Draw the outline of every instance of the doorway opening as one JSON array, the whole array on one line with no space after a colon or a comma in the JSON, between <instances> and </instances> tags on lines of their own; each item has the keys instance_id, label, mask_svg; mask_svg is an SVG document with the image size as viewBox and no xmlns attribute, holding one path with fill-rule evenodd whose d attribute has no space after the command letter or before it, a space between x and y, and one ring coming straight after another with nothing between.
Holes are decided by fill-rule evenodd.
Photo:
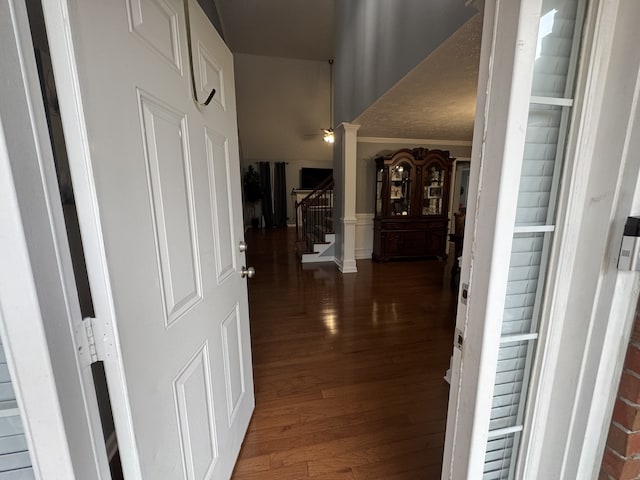
<instances>
[{"instance_id":1,"label":"doorway opening","mask_svg":"<svg viewBox=\"0 0 640 480\"><path fill-rule=\"evenodd\" d=\"M94 308L88 278L69 165L59 106L41 2L37 0L27 0L26 3L45 113L54 161L69 247L82 318L94 318ZM103 362L99 361L91 365L93 380L111 475L113 480L122 480L123 476L118 449L118 445Z\"/></svg>"},{"instance_id":2,"label":"doorway opening","mask_svg":"<svg viewBox=\"0 0 640 480\"><path fill-rule=\"evenodd\" d=\"M467 188L462 185L465 170L467 185L472 141L443 144L397 140L372 141L364 137L358 144L356 175L356 245L357 273L342 275L333 262L301 264L295 253L293 229L246 230L248 264L256 268L256 277L249 282L256 408L234 475L233 480L253 479L259 467L260 478L346 478L441 478L449 386L444 378L449 367L454 334L457 282L451 279L460 251L447 236L455 232L454 215L466 206ZM451 194L442 204L443 215L451 220L442 233L449 249L447 260L425 260L372 262L376 188L375 158L400 149L417 147L449 151L457 160L447 189ZM433 186L427 193L436 198L444 196ZM456 230L462 236L462 224ZM245 158L245 168L251 161Z\"/></svg>"}]
</instances>

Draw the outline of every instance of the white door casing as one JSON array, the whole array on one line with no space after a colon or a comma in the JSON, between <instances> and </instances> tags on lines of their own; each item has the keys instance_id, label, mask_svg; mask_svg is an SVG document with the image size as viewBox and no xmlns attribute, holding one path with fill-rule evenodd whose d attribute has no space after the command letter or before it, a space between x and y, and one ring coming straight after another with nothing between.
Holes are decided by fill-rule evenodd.
<instances>
[{"instance_id":1,"label":"white door casing","mask_svg":"<svg viewBox=\"0 0 640 480\"><path fill-rule=\"evenodd\" d=\"M0 90L0 262L0 328L27 439L36 479L107 479L110 475L91 372L78 361L76 335L82 323L54 164L25 3L21 0L9 0L0 3L1 43L0 64L3 80ZM14 470L13 475L29 474Z\"/></svg>"},{"instance_id":2,"label":"white door casing","mask_svg":"<svg viewBox=\"0 0 640 480\"><path fill-rule=\"evenodd\" d=\"M98 325L106 333L98 338L98 349L103 356L125 476L129 478L227 479L230 475L254 406L246 282L239 274L245 255L237 249L242 233L233 64L231 54L195 2L190 2L196 90L201 102L214 87L217 91L208 107L199 107L193 102L183 3L175 0L131 0L112 2L60 0L59 5L45 1L44 8L89 276Z\"/></svg>"}]
</instances>

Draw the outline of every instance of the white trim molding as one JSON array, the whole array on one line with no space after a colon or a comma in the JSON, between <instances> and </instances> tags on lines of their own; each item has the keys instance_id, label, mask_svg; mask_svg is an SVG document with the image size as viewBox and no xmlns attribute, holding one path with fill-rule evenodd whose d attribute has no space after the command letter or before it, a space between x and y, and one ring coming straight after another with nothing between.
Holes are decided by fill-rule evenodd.
<instances>
[{"instance_id":1,"label":"white trim molding","mask_svg":"<svg viewBox=\"0 0 640 480\"><path fill-rule=\"evenodd\" d=\"M373 248L373 229L375 214L371 213L361 213L356 214L355 235L355 260L366 259L371 259Z\"/></svg>"},{"instance_id":2,"label":"white trim molding","mask_svg":"<svg viewBox=\"0 0 640 480\"><path fill-rule=\"evenodd\" d=\"M42 98L26 6L23 0L1 0L0 5L0 68L4 79L0 86L0 226L0 330L26 437L35 476L38 480L84 478L111 479L91 370L80 363L76 335L83 327L48 128Z\"/></svg>"},{"instance_id":3,"label":"white trim molding","mask_svg":"<svg viewBox=\"0 0 640 480\"><path fill-rule=\"evenodd\" d=\"M453 146L472 147L472 141L460 140L449 140L427 139L397 138L373 137L358 137L357 142L359 143L382 144L397 144L426 145Z\"/></svg>"}]
</instances>

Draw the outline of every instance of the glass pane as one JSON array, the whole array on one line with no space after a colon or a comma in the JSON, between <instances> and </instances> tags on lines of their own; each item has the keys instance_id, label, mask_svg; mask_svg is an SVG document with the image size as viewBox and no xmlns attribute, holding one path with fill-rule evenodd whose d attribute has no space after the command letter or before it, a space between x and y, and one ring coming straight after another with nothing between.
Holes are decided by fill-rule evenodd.
<instances>
[{"instance_id":1,"label":"glass pane","mask_svg":"<svg viewBox=\"0 0 640 480\"><path fill-rule=\"evenodd\" d=\"M377 171L376 180L376 215L379 216L382 214L382 206L383 202L382 195L383 195L382 190L382 186L384 170L382 168Z\"/></svg>"},{"instance_id":2,"label":"glass pane","mask_svg":"<svg viewBox=\"0 0 640 480\"><path fill-rule=\"evenodd\" d=\"M390 169L390 201L391 215L403 215L405 216L410 214L411 172L411 166L405 163L398 164Z\"/></svg>"},{"instance_id":3,"label":"glass pane","mask_svg":"<svg viewBox=\"0 0 640 480\"><path fill-rule=\"evenodd\" d=\"M543 4L538 36L532 91L532 96L542 96L562 98L569 95L567 81L570 69L574 43L574 32L576 24L576 16L578 9L578 0L545 0Z\"/></svg>"},{"instance_id":4,"label":"glass pane","mask_svg":"<svg viewBox=\"0 0 640 480\"><path fill-rule=\"evenodd\" d=\"M545 235L550 238L550 233L536 233L532 234L516 234L513 240L502 329L502 336L531 333L534 320L534 309L536 305L536 296L540 286L541 279L540 272L543 261L543 251Z\"/></svg>"},{"instance_id":5,"label":"glass pane","mask_svg":"<svg viewBox=\"0 0 640 480\"><path fill-rule=\"evenodd\" d=\"M554 174L559 174L556 168L557 156L558 143L562 117L563 107L539 105L532 104L530 109L525 144L523 163L521 175L516 217L516 226L546 225L548 217L548 212L554 179Z\"/></svg>"},{"instance_id":6,"label":"glass pane","mask_svg":"<svg viewBox=\"0 0 640 480\"><path fill-rule=\"evenodd\" d=\"M437 165L428 165L425 170L425 179L423 184L422 201L422 215L442 215L443 211L444 181L445 174L444 169Z\"/></svg>"},{"instance_id":7,"label":"glass pane","mask_svg":"<svg viewBox=\"0 0 640 480\"><path fill-rule=\"evenodd\" d=\"M523 388L523 381L525 377L526 362L528 351L529 341L503 344L499 350L499 354L490 421L490 431L517 426L519 422L519 415L521 395Z\"/></svg>"},{"instance_id":8,"label":"glass pane","mask_svg":"<svg viewBox=\"0 0 640 480\"><path fill-rule=\"evenodd\" d=\"M487 443L484 469L483 476L483 480L506 480L510 478L511 462L512 453L514 448L515 438L520 434L516 433L490 438Z\"/></svg>"}]
</instances>

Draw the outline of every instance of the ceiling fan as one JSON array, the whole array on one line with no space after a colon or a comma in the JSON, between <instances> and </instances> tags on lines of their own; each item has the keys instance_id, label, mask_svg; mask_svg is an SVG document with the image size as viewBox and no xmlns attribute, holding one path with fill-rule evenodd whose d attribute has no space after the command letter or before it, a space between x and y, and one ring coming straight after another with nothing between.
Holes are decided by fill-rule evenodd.
<instances>
[{"instance_id":1,"label":"ceiling fan","mask_svg":"<svg viewBox=\"0 0 640 480\"><path fill-rule=\"evenodd\" d=\"M333 128L333 59L328 60L330 72L330 85L329 83L330 91L329 99L330 107L330 124L329 128L323 130L323 139L326 143L333 144L335 141L335 136Z\"/></svg>"},{"instance_id":2,"label":"ceiling fan","mask_svg":"<svg viewBox=\"0 0 640 480\"><path fill-rule=\"evenodd\" d=\"M322 135L323 141L329 144L333 144L335 141L335 135L333 127L333 65L334 59L328 60L330 76L329 91L330 89L329 96L330 126L326 128L321 129L322 134L308 134L304 136L308 138L315 137Z\"/></svg>"}]
</instances>

